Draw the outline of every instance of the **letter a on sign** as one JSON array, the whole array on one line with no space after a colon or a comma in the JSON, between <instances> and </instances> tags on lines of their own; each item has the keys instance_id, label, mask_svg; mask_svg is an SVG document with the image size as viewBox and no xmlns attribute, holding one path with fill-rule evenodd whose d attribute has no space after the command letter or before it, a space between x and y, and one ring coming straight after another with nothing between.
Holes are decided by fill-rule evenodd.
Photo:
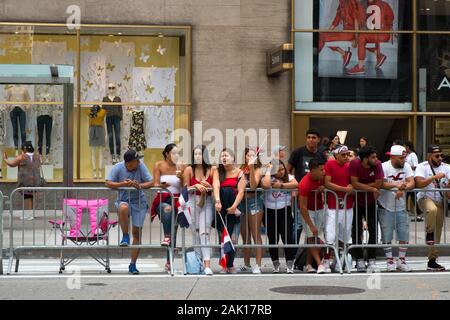
<instances>
[{"instance_id":1,"label":"letter a on sign","mask_svg":"<svg viewBox=\"0 0 450 320\"><path fill-rule=\"evenodd\" d=\"M444 77L437 90L439 90L443 87L449 88L450 90L450 83L448 79L446 78L448 77Z\"/></svg>"},{"instance_id":2,"label":"letter a on sign","mask_svg":"<svg viewBox=\"0 0 450 320\"><path fill-rule=\"evenodd\" d=\"M367 19L366 24L368 29L371 30L377 29L381 29L381 10L379 6L375 5L371 5L367 7L366 14L370 15Z\"/></svg>"}]
</instances>

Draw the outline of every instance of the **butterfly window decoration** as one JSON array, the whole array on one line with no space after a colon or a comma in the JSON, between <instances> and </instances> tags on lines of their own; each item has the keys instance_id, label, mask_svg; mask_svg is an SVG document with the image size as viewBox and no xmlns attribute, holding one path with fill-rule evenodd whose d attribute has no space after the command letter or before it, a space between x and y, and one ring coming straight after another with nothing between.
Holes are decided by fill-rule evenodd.
<instances>
[{"instance_id":1,"label":"butterfly window decoration","mask_svg":"<svg viewBox=\"0 0 450 320\"><path fill-rule=\"evenodd\" d=\"M161 45L160 43L156 51L161 55L164 55L166 53L167 49L168 48L163 48Z\"/></svg>"},{"instance_id":2,"label":"butterfly window decoration","mask_svg":"<svg viewBox=\"0 0 450 320\"><path fill-rule=\"evenodd\" d=\"M145 55L145 53L143 52L141 52L141 55L139 59L140 60L145 63L147 63L147 62L150 57L149 55Z\"/></svg>"}]
</instances>

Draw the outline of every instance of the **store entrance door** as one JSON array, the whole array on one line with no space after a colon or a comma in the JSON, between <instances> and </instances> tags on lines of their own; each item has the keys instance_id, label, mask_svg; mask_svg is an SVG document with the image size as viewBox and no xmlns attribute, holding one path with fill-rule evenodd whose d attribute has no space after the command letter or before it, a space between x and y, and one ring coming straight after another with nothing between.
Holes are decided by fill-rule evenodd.
<instances>
[{"instance_id":1,"label":"store entrance door","mask_svg":"<svg viewBox=\"0 0 450 320\"><path fill-rule=\"evenodd\" d=\"M409 118L367 118L355 117L351 118L347 117L310 117L310 128L317 128L323 136L328 136L334 134L339 131L345 136L345 141L340 141L349 147L357 147L359 143L359 139L362 135L367 138L370 144L374 146L377 150L381 161L385 159L385 153L388 151L394 140L399 139L404 140L409 140Z\"/></svg>"}]
</instances>

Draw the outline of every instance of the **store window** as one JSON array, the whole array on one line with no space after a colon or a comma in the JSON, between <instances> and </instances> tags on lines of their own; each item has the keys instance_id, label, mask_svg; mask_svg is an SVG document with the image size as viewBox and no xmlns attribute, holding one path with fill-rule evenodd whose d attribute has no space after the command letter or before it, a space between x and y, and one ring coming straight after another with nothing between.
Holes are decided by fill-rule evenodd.
<instances>
[{"instance_id":1,"label":"store window","mask_svg":"<svg viewBox=\"0 0 450 320\"><path fill-rule=\"evenodd\" d=\"M419 0L417 5L418 27L419 30L426 30L435 31L450 30L450 1L444 0Z\"/></svg>"},{"instance_id":2,"label":"store window","mask_svg":"<svg viewBox=\"0 0 450 320\"><path fill-rule=\"evenodd\" d=\"M23 26L5 23L0 25L0 64L44 64L69 65L74 67L73 112L70 137L73 142L71 180L76 181L98 181L104 179L115 163L122 160L123 153L129 148L135 149L144 156L144 161L151 170L154 162L161 158L161 153L165 145L171 142L179 142L175 133L177 129L190 129L190 66L191 60L190 27L118 26L86 25L79 30L70 31L63 25L34 25ZM55 168L53 181L61 182L62 177L58 170L67 165L62 163L61 148L65 147L60 140L62 136L59 132L66 124L59 118L63 100L61 87L56 86L24 85L28 93L23 110L27 117L26 137L37 146L46 141L45 129L41 140L40 123L37 119L44 108L43 101L49 101L53 108L46 113L52 113L52 130L49 157L44 145L44 160ZM12 124L6 121L3 148L10 154L16 154ZM15 107L7 101L8 84L0 86L0 99L5 120L9 120L9 107Z\"/></svg>"},{"instance_id":3,"label":"store window","mask_svg":"<svg viewBox=\"0 0 450 320\"><path fill-rule=\"evenodd\" d=\"M340 0L309 0L296 2L295 25L299 31L295 33L295 110L321 110L400 111L410 111L412 107L412 50L412 36L408 33L393 33L411 28L411 2L399 0L372 1ZM350 32L357 29L367 31L357 34ZM388 33L379 33L384 30Z\"/></svg>"}]
</instances>

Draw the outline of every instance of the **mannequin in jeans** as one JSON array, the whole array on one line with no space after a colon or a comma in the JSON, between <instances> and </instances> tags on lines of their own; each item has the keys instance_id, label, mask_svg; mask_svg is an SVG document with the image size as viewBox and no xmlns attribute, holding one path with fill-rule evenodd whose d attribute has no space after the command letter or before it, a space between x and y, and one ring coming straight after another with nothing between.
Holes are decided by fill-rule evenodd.
<instances>
[{"instance_id":1,"label":"mannequin in jeans","mask_svg":"<svg viewBox=\"0 0 450 320\"><path fill-rule=\"evenodd\" d=\"M109 147L112 160L112 163L115 164L120 161L121 143L121 136L120 134L121 122L123 118L123 114L122 105L103 105L103 107L106 111L106 118L107 132L109 143ZM109 83L108 85L107 96L103 97L103 102L111 102L116 103L121 102L121 98L116 95L116 85L113 83Z\"/></svg>"},{"instance_id":2,"label":"mannequin in jeans","mask_svg":"<svg viewBox=\"0 0 450 320\"><path fill-rule=\"evenodd\" d=\"M37 105L35 108L35 115L37 123L38 135L38 150L42 160L41 163L45 164L50 162L51 135L52 131L53 119L55 119L56 111L55 106L51 105ZM45 93L40 96L40 101L44 102L48 102L53 101L52 97L49 93ZM43 156L43 148L44 128L45 130L45 153Z\"/></svg>"},{"instance_id":3,"label":"mannequin in jeans","mask_svg":"<svg viewBox=\"0 0 450 320\"><path fill-rule=\"evenodd\" d=\"M106 114L106 110L99 105L95 105L85 111L89 118L89 145L91 148L91 155L93 175L93 179L102 178L103 166L103 149L105 146L105 136L104 121ZM98 167L96 166L98 161Z\"/></svg>"},{"instance_id":4,"label":"mannequin in jeans","mask_svg":"<svg viewBox=\"0 0 450 320\"><path fill-rule=\"evenodd\" d=\"M6 90L6 101L17 102L17 104L12 106L12 109L10 113L11 123L12 121L13 133L14 144L16 151L16 157L19 153L19 126L20 130L21 144L23 144L26 140L26 111L29 107L25 106L24 108L21 107L20 102L26 102L30 101L30 96L28 91L26 87L19 85L10 85Z\"/></svg>"}]
</instances>

